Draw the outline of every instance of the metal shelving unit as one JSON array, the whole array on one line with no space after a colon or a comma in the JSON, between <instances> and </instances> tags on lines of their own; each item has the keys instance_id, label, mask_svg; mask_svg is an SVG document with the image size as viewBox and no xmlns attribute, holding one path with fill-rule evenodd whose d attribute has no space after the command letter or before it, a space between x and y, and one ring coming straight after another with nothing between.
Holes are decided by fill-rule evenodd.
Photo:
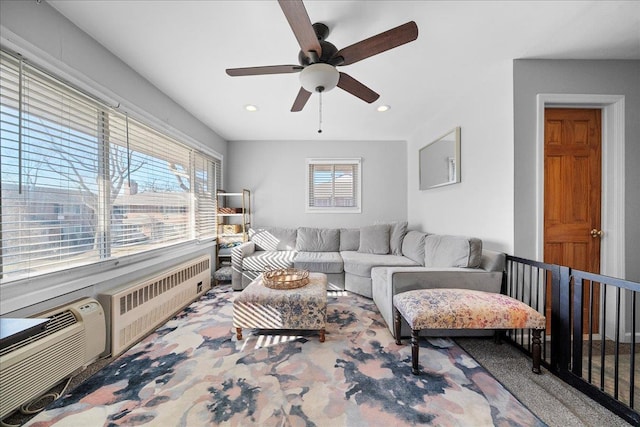
<instances>
[{"instance_id":1,"label":"metal shelving unit","mask_svg":"<svg viewBox=\"0 0 640 427\"><path fill-rule=\"evenodd\" d=\"M216 195L218 204L217 221L217 268L230 264L231 260L231 250L234 245L248 240L248 231L251 224L251 191L243 188L242 192L235 193L218 190Z\"/></svg>"}]
</instances>

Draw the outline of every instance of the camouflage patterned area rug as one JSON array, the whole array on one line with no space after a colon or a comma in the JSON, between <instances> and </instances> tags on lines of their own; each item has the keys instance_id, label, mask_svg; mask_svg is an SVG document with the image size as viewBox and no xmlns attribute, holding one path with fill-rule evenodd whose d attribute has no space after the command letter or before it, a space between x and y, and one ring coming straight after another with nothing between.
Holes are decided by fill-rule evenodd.
<instances>
[{"instance_id":1,"label":"camouflage patterned area rug","mask_svg":"<svg viewBox=\"0 0 640 427\"><path fill-rule=\"evenodd\" d=\"M327 334L325 343L320 343L317 335L303 334L299 336L267 334L246 330L244 340L237 341L232 326L232 300L236 295L227 284L214 288L162 327L35 417L26 425L33 426L199 426L216 425L253 426L392 426L419 425L460 426L541 426L545 425L474 360L452 341L447 339L421 340L420 362L424 372L418 377L411 373L411 352L407 340L398 347L371 300L343 292L329 292Z\"/></svg>"}]
</instances>

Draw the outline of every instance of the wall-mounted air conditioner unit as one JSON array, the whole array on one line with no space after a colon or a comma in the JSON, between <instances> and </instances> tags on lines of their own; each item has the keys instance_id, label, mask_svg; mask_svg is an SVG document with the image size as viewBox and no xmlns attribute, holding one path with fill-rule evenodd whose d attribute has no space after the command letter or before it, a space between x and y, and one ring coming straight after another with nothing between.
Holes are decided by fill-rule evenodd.
<instances>
[{"instance_id":1,"label":"wall-mounted air conditioner unit","mask_svg":"<svg viewBox=\"0 0 640 427\"><path fill-rule=\"evenodd\" d=\"M106 341L105 315L101 305L94 299L86 298L33 317L50 318L44 330L35 335L17 342L0 351L0 419L42 394L81 368L96 360L105 349Z\"/></svg>"}]
</instances>

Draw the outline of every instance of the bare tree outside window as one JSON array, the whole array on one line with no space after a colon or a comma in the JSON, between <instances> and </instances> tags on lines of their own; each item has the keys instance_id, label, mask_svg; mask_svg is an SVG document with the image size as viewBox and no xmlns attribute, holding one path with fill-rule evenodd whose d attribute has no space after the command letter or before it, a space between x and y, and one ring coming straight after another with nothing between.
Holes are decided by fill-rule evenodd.
<instances>
[{"instance_id":1,"label":"bare tree outside window","mask_svg":"<svg viewBox=\"0 0 640 427\"><path fill-rule=\"evenodd\" d=\"M0 177L0 284L17 279L92 263L108 258L119 257L164 247L192 239L215 236L215 190L220 172L220 161L189 148L178 139L174 139L78 91L59 80L2 51L0 55Z\"/></svg>"}]
</instances>

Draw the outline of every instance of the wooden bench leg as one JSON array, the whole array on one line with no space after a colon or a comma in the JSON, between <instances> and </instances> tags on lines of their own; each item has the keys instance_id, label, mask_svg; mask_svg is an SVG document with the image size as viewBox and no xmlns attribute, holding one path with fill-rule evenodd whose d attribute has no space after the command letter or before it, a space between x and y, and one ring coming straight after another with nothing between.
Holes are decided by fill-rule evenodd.
<instances>
[{"instance_id":1,"label":"wooden bench leg","mask_svg":"<svg viewBox=\"0 0 640 427\"><path fill-rule=\"evenodd\" d=\"M236 332L237 340L241 340L243 339L242 332L242 328L238 328L240 327L236 328Z\"/></svg>"},{"instance_id":2,"label":"wooden bench leg","mask_svg":"<svg viewBox=\"0 0 640 427\"><path fill-rule=\"evenodd\" d=\"M419 347L418 342L419 334L419 330L412 329L411 339L412 353L412 373L415 375L419 375Z\"/></svg>"},{"instance_id":3,"label":"wooden bench leg","mask_svg":"<svg viewBox=\"0 0 640 427\"><path fill-rule=\"evenodd\" d=\"M394 307L394 332L396 344L399 345L401 344L401 319L401 315L398 309Z\"/></svg>"},{"instance_id":4,"label":"wooden bench leg","mask_svg":"<svg viewBox=\"0 0 640 427\"><path fill-rule=\"evenodd\" d=\"M540 370L541 360L541 331L543 330L537 329L532 329L532 359L533 361L532 366L532 371L536 374L541 374L541 368Z\"/></svg>"},{"instance_id":5,"label":"wooden bench leg","mask_svg":"<svg viewBox=\"0 0 640 427\"><path fill-rule=\"evenodd\" d=\"M320 336L319 341L321 342L325 342L325 329L323 328L324 329L320 329L319 334Z\"/></svg>"}]
</instances>

